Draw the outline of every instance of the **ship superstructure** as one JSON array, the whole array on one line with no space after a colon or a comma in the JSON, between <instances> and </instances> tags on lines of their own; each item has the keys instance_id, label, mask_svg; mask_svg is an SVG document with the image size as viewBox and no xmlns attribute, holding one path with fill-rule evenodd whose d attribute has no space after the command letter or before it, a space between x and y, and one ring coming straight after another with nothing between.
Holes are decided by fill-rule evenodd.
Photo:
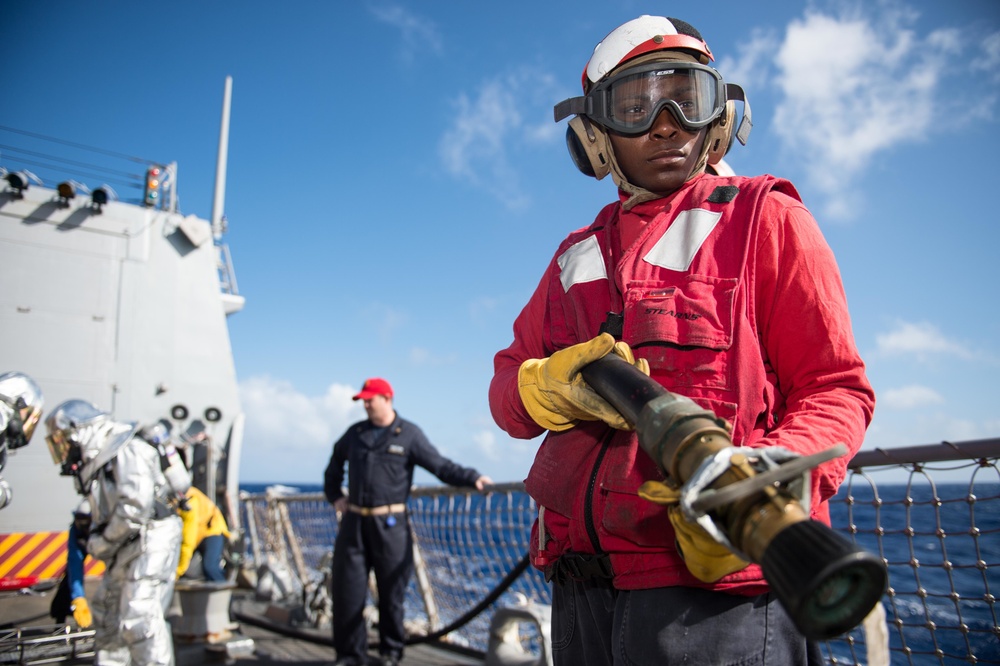
<instances>
[{"instance_id":1,"label":"ship superstructure","mask_svg":"<svg viewBox=\"0 0 1000 666\"><path fill-rule=\"evenodd\" d=\"M0 368L28 373L44 391L45 412L71 397L87 400L121 420L150 425L162 420L170 424L175 441L187 452L197 486L210 493L237 524L238 474L244 421L226 318L243 307L227 247L223 241L224 223L221 213L230 84L227 79L215 209L211 221L178 211L176 165L150 162L140 165L139 197L119 199L111 185L86 185L68 178L53 183L18 165L16 150L0 154ZM31 443L11 455L3 474L13 488L13 502L0 513L0 581L42 579L57 576L64 563L62 548L72 511L79 501L70 478L59 476L40 427Z\"/></svg>"}]
</instances>

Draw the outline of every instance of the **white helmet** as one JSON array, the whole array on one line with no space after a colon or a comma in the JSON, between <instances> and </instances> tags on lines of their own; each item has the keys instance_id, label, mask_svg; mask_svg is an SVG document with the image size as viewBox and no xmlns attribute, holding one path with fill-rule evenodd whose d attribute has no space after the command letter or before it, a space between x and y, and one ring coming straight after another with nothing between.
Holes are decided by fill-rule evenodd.
<instances>
[{"instance_id":1,"label":"white helmet","mask_svg":"<svg viewBox=\"0 0 1000 666\"><path fill-rule=\"evenodd\" d=\"M705 165L717 164L731 146L736 113L735 100L744 101L744 116L736 136L745 145L751 126L750 109L741 86L725 83L720 74L708 65L715 58L695 27L677 19L655 16L642 16L617 27L597 45L582 74L583 96L567 99L555 106L554 115L557 122L572 115L567 132L567 144L574 162L583 173L600 179L611 172L619 187L643 199L650 198L644 190L630 184L618 167L606 133L610 130L625 135L637 135L648 131L663 109L669 110L679 125L692 132L708 127L700 161L689 177L700 172ZM682 100L662 95L663 82L681 78L685 84L682 88L675 85L666 87L686 91ZM650 104L636 105L637 91L644 93ZM663 66L664 60L671 63L669 69Z\"/></svg>"},{"instance_id":2,"label":"white helmet","mask_svg":"<svg viewBox=\"0 0 1000 666\"><path fill-rule=\"evenodd\" d=\"M700 64L706 65L715 58L698 31L691 25L681 20L657 16L643 15L616 28L597 45L583 72L584 93L621 65L637 57L658 51L688 51L697 58Z\"/></svg>"},{"instance_id":3,"label":"white helmet","mask_svg":"<svg viewBox=\"0 0 1000 666\"><path fill-rule=\"evenodd\" d=\"M46 440L54 462L62 467L62 473L66 475L75 473L82 464L94 458L101 448L102 440L93 436L95 430L110 420L110 415L85 400L73 399L61 403L47 417L45 423L48 433Z\"/></svg>"},{"instance_id":4,"label":"white helmet","mask_svg":"<svg viewBox=\"0 0 1000 666\"><path fill-rule=\"evenodd\" d=\"M75 476L78 492L85 495L100 469L114 458L122 447L131 440L137 429L136 422L117 422L108 414L87 401L75 399L62 402L46 419L48 434L46 439L55 464L61 465L61 474Z\"/></svg>"},{"instance_id":5,"label":"white helmet","mask_svg":"<svg viewBox=\"0 0 1000 666\"><path fill-rule=\"evenodd\" d=\"M4 432L0 434L7 448L13 450L28 444L40 418L44 401L41 389L33 379L21 372L8 372L0 375L0 398L13 412L9 417L9 421L5 426Z\"/></svg>"}]
</instances>

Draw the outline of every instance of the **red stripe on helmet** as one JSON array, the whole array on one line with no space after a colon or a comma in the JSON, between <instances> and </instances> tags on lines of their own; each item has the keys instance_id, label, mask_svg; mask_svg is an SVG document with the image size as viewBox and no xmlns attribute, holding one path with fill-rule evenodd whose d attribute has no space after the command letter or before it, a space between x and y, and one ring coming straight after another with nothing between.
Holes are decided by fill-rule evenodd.
<instances>
[{"instance_id":1,"label":"red stripe on helmet","mask_svg":"<svg viewBox=\"0 0 1000 666\"><path fill-rule=\"evenodd\" d=\"M707 57L710 61L714 61L714 57L706 42L689 35L679 34L672 35L658 35L638 45L622 58L612 71L630 60L645 54L661 50L667 51L683 49L692 50L702 54ZM585 93L591 84L587 76L590 60L583 69L581 80Z\"/></svg>"},{"instance_id":2,"label":"red stripe on helmet","mask_svg":"<svg viewBox=\"0 0 1000 666\"><path fill-rule=\"evenodd\" d=\"M650 52L661 50L670 50L687 49L696 51L707 56L713 62L714 58L707 44L703 41L689 35L682 34L657 36L638 45L623 58L619 66L627 61Z\"/></svg>"}]
</instances>

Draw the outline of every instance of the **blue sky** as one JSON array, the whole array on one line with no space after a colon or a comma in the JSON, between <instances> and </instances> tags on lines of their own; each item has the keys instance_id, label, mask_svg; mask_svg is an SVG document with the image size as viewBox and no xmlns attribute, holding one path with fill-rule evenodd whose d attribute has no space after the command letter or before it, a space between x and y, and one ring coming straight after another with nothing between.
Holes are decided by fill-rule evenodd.
<instances>
[{"instance_id":1,"label":"blue sky","mask_svg":"<svg viewBox=\"0 0 1000 666\"><path fill-rule=\"evenodd\" d=\"M994 0L829 2L683 3L389 1L78 3L33 0L0 8L0 38L7 61L0 75L0 125L161 162L177 162L181 211L208 219L211 212L224 77L234 77L226 202L228 238L246 308L229 320L247 422L243 481L319 483L334 440L364 412L350 398L367 376L384 376L396 387L398 413L420 425L442 452L503 482L523 479L539 442L511 440L492 423L486 399L494 353L510 343L512 322L529 297L559 241L616 196L610 178L598 183L576 172L564 148L565 125L552 122L552 105L578 92L581 72L595 44L614 27L643 13L663 13L687 20L702 31L726 80L743 85L753 108L754 127L748 147L736 146L726 159L739 174L771 173L792 180L817 219L841 266L857 340L879 400L864 448L904 446L999 435L1000 217L996 211L1000 78L1000 5ZM0 142L24 144L20 137L0 131Z\"/></svg>"}]
</instances>

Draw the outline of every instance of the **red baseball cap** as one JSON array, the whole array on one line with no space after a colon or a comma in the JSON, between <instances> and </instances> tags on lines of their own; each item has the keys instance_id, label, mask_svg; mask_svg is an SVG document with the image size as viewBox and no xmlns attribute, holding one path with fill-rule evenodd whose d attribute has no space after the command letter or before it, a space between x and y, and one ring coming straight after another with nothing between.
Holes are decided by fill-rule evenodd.
<instances>
[{"instance_id":1,"label":"red baseball cap","mask_svg":"<svg viewBox=\"0 0 1000 666\"><path fill-rule=\"evenodd\" d=\"M353 396L353 400L367 400L377 395L383 395L391 398L393 395L393 390L389 382L381 378L370 378L365 381L361 390L357 395Z\"/></svg>"}]
</instances>

